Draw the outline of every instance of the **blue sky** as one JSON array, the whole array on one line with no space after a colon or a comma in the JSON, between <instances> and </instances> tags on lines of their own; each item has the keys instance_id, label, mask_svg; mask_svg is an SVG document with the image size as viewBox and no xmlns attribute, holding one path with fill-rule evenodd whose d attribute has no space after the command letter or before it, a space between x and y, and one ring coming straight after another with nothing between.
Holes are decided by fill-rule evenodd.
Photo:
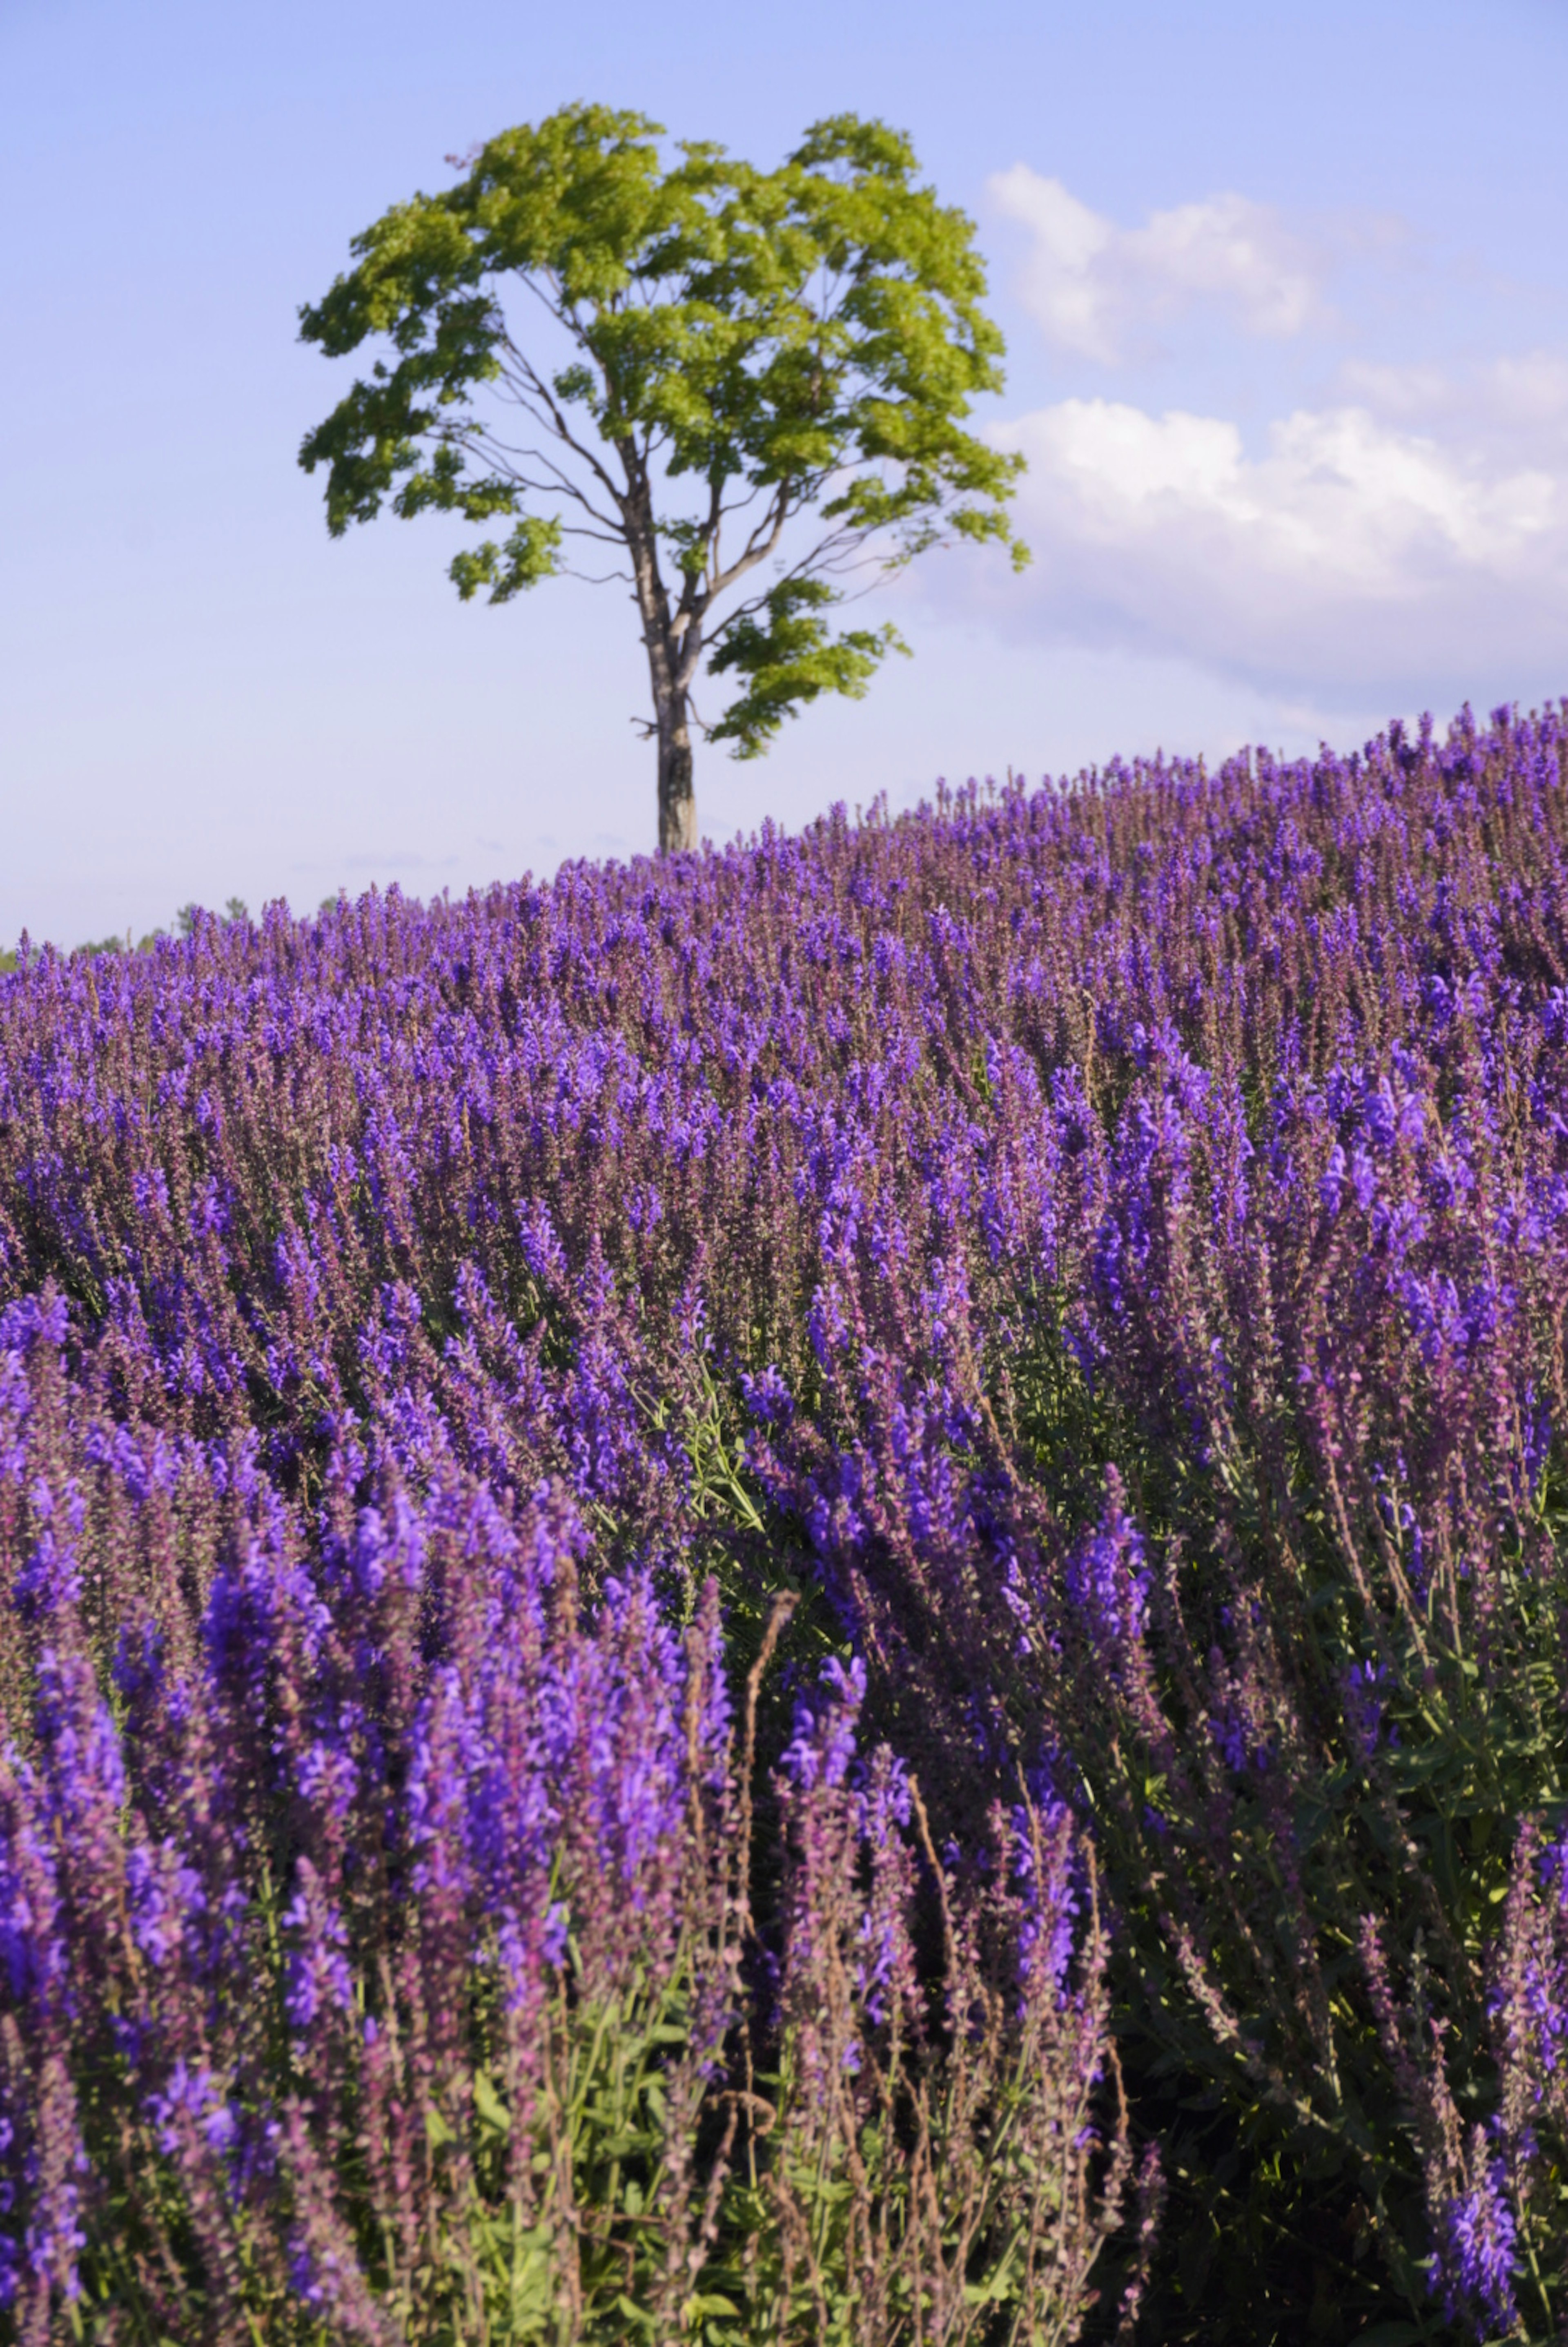
<instances>
[{"instance_id":1,"label":"blue sky","mask_svg":"<svg viewBox=\"0 0 1568 2347\"><path fill-rule=\"evenodd\" d=\"M1291 750L1358 741L1390 714L1568 693L1568 167L1559 118L1568 76L1568 0L1314 0L1310 7L977 0L962 9L815 0L787 9L654 10L610 0L575 9L471 0L462 12L360 0L0 0L0 302L9 361L0 372L0 941L148 929L187 900L293 903L392 881L421 896L652 845L653 757L631 722L647 700L633 614L616 591L560 582L502 611L456 603L446 524L382 522L331 543L297 445L346 388L351 371L296 342L296 313L346 263L349 237L397 199L448 183L444 155L578 97L603 97L769 164L817 117L849 107L908 128L928 177L976 220L1009 352L1007 388L983 422L1031 460L1018 513L1036 561L1022 582L994 562L939 555L881 602L916 649L859 702L808 712L759 764L698 753L702 827L720 840L768 815L796 825L835 800L912 804L941 775L1056 772L1159 745L1217 756L1251 738Z\"/></svg>"}]
</instances>

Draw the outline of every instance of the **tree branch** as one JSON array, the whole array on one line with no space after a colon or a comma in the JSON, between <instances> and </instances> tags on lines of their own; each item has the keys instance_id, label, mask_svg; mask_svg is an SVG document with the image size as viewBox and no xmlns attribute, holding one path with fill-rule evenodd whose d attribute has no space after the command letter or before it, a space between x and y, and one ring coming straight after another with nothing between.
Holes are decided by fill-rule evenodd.
<instances>
[{"instance_id":1,"label":"tree branch","mask_svg":"<svg viewBox=\"0 0 1568 2347\"><path fill-rule=\"evenodd\" d=\"M501 337L505 348L511 354L532 395L539 401L546 413L539 418L588 466L618 507L623 504L622 495L607 470L600 464L596 456L575 437L549 386L545 383L532 364L507 334ZM592 348L585 339L578 334L580 347Z\"/></svg>"},{"instance_id":2,"label":"tree branch","mask_svg":"<svg viewBox=\"0 0 1568 2347\"><path fill-rule=\"evenodd\" d=\"M624 538L624 522L618 515L606 514L596 506L582 488L545 451L531 447L514 448L482 427L463 444L479 448L489 461L494 462L518 487L543 495L560 495L573 498L602 528ZM519 460L540 465L552 478L543 481L532 480L519 469Z\"/></svg>"}]
</instances>

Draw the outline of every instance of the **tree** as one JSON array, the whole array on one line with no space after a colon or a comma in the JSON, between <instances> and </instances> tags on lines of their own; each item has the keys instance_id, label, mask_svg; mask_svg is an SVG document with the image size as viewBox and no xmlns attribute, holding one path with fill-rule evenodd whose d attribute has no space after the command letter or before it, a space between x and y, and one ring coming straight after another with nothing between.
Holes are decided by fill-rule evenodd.
<instances>
[{"instance_id":1,"label":"tree","mask_svg":"<svg viewBox=\"0 0 1568 2347\"><path fill-rule=\"evenodd\" d=\"M431 509L513 527L455 557L450 573L462 597L502 603L568 566L569 542L610 546L635 598L650 671L661 851L696 845L691 728L756 756L790 715L825 692L860 695L887 651L905 649L891 625L834 630L829 616L859 569L883 577L944 539L995 540L1026 561L1003 512L1021 464L962 428L973 395L1001 388L1002 336L980 306L987 289L970 220L918 184L909 139L881 124L840 115L816 125L781 169L764 173L708 143L682 142L666 167L657 126L639 115L580 104L500 135L457 165L466 175L446 193L394 206L351 243L357 264L300 316L302 338L337 357L382 334L392 346L301 446L302 466L327 466L327 524L334 537L390 504L404 518ZM739 689L718 720L703 726L692 701L703 657ZM715 607L746 580L752 586L720 619Z\"/></svg>"}]
</instances>

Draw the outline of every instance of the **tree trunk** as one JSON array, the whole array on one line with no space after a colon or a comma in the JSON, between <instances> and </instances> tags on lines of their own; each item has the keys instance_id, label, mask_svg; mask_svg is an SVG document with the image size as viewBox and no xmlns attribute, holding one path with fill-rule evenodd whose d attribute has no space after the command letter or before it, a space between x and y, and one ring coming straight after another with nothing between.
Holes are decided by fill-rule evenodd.
<instances>
[{"instance_id":1,"label":"tree trunk","mask_svg":"<svg viewBox=\"0 0 1568 2347\"><path fill-rule=\"evenodd\" d=\"M620 447L629 483L626 507L626 533L649 667L657 746L658 846L661 855L696 849L698 844L687 694L701 645L701 611L686 609L672 620L668 594L659 571L657 533L646 474L636 446L628 441Z\"/></svg>"},{"instance_id":2,"label":"tree trunk","mask_svg":"<svg viewBox=\"0 0 1568 2347\"><path fill-rule=\"evenodd\" d=\"M697 811L693 778L693 755L684 706L677 714L672 712L669 723L660 724L658 735L658 843L660 855L697 848Z\"/></svg>"}]
</instances>

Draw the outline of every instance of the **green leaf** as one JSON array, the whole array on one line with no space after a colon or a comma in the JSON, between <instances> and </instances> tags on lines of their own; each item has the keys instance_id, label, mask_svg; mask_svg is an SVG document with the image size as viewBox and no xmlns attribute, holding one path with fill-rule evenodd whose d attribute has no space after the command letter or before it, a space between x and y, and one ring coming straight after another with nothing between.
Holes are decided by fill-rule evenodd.
<instances>
[{"instance_id":1,"label":"green leaf","mask_svg":"<svg viewBox=\"0 0 1568 2347\"><path fill-rule=\"evenodd\" d=\"M975 2306L1002 2303L1011 2297L1013 2289L1009 2260L1004 2261L985 2281L966 2283L964 2287L964 2303Z\"/></svg>"},{"instance_id":2,"label":"green leaf","mask_svg":"<svg viewBox=\"0 0 1568 2347\"><path fill-rule=\"evenodd\" d=\"M483 2069L476 2069L473 2081L473 2094L476 2111L483 2125L492 2131L505 2136L510 2134L512 2126L511 2115L501 2100L488 2074Z\"/></svg>"}]
</instances>

